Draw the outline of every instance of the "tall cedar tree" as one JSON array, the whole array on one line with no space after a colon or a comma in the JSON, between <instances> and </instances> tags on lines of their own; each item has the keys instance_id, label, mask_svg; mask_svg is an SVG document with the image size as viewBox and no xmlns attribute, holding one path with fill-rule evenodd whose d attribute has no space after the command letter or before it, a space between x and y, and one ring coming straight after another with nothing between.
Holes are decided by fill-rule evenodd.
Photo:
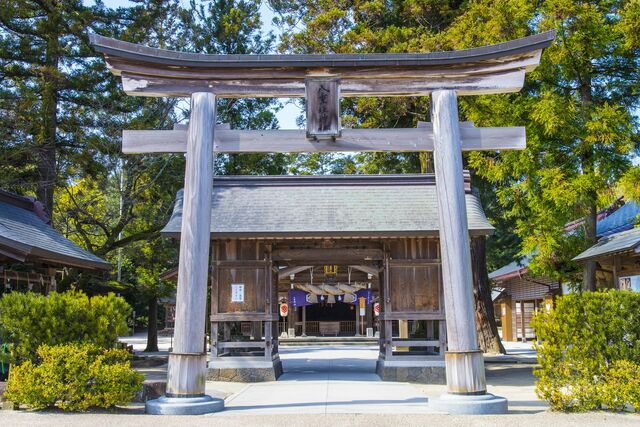
<instances>
[{"instance_id":1,"label":"tall cedar tree","mask_svg":"<svg viewBox=\"0 0 640 427\"><path fill-rule=\"evenodd\" d=\"M500 3L504 6L496 9L490 1L472 2L465 13L448 32L452 47L466 47L502 41L510 35L520 35L552 29L558 32L555 43L545 51L540 65L529 77L522 93L516 95L479 97L467 100L462 107L466 116L482 125L526 125L528 145L526 151L505 153L472 153L469 163L480 175L496 186L498 199L505 208L505 216L513 222L517 233L523 240L523 253L538 253L530 267L533 272L575 282L582 276L584 289L596 290L595 263L587 263L582 274L571 259L596 241L596 212L611 203L617 182L630 166L633 153L638 147L638 120L632 113L639 106L640 70L640 45L638 41L640 6L638 1L545 1L538 4L512 0ZM575 233L566 233L564 223L584 216L584 226Z\"/></svg>"},{"instance_id":2,"label":"tall cedar tree","mask_svg":"<svg viewBox=\"0 0 640 427\"><path fill-rule=\"evenodd\" d=\"M437 1L355 1L310 1L304 2L274 1L270 4L280 14L276 23L284 28L280 49L284 51L300 53L339 53L362 52L370 53L393 52L425 52L445 49L442 39L443 32L463 13L462 2ZM429 120L429 98L361 98L344 100L342 104L343 122L346 126L372 128L415 127L418 120ZM429 153L363 153L347 158L333 157L338 164L333 167L325 165L326 169L342 168L347 171L362 173L398 173L433 172L433 162ZM494 352L504 352L495 322L490 287L486 271L486 244L484 238L474 240L472 254L474 266L482 266L473 277L478 323L478 335L483 349ZM498 232L502 242L511 243L501 258L506 258L517 253L513 233ZM502 260L498 259L491 264L495 265Z\"/></svg>"},{"instance_id":3,"label":"tall cedar tree","mask_svg":"<svg viewBox=\"0 0 640 427\"><path fill-rule=\"evenodd\" d=\"M556 42L546 52L539 68L528 76L524 90L518 94L460 98L461 115L481 126L527 125L528 149L522 152L500 153L470 153L466 165L475 172L474 184L481 188L488 215L499 230L489 241L490 254L489 265L495 268L514 256L522 242L522 253L538 252L530 268L534 273L550 275L562 280L580 278L577 266L569 260L595 241L595 212L611 201L616 182L628 169L633 151L638 149L638 124L633 112L638 106L639 73L640 3L636 1L602 1L592 2L557 0L534 3L522 0L453 2L447 1L365 1L309 2L271 1L272 7L281 14L279 24L286 28L281 45L282 50L298 52L424 52L474 47L508 40L550 29L558 30ZM355 126L372 127L414 124L416 119L424 119L426 108L416 99L385 100L359 99L344 102L345 122ZM411 156L365 154L356 157L356 168L364 172L403 171L403 167L411 167ZM585 218L583 229L571 234L565 232L563 224L580 216ZM586 289L595 289L594 264L588 264L583 275ZM633 189L638 174L632 170L625 175L626 189ZM431 164L427 158L421 158L422 171Z\"/></svg>"}]
</instances>

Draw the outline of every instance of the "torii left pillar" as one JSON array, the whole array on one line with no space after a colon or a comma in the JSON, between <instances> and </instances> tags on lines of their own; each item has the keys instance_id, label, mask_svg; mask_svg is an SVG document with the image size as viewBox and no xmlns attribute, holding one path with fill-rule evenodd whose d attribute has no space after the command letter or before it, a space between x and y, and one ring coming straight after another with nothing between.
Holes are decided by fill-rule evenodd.
<instances>
[{"instance_id":1,"label":"torii left pillar","mask_svg":"<svg viewBox=\"0 0 640 427\"><path fill-rule=\"evenodd\" d=\"M205 395L206 367L206 352L204 346L205 323L209 257L214 134L216 119L216 96L211 93L200 92L191 95L191 115L189 123L180 248L173 351L169 356L166 396L146 402L146 412L150 414L183 415L196 415L224 410L224 401Z\"/></svg>"}]
</instances>

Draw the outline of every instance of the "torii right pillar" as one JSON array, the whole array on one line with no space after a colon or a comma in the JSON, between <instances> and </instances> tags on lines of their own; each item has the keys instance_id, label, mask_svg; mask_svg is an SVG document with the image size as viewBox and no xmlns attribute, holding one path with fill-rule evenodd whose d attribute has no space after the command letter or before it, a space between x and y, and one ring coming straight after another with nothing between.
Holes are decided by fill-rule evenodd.
<instances>
[{"instance_id":1,"label":"torii right pillar","mask_svg":"<svg viewBox=\"0 0 640 427\"><path fill-rule=\"evenodd\" d=\"M434 159L439 220L439 234L448 348L445 354L447 392L438 398L430 399L429 404L433 409L454 414L494 414L507 412L507 399L487 393L483 355L478 345L475 318L469 235L466 210L457 98L454 90L437 90L431 94L431 105L434 141Z\"/></svg>"}]
</instances>

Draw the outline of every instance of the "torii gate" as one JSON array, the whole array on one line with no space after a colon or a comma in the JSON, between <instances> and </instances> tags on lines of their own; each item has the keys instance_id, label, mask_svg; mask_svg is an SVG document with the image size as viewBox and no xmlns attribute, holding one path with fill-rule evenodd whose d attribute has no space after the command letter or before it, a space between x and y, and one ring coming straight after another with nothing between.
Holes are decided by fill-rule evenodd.
<instances>
[{"instance_id":1,"label":"torii gate","mask_svg":"<svg viewBox=\"0 0 640 427\"><path fill-rule=\"evenodd\" d=\"M468 231L461 154L463 150L508 150L525 148L525 128L478 128L458 122L457 96L517 92L523 87L525 73L538 66L542 50L551 44L556 33L547 32L499 44L466 50L420 54L252 55L208 55L160 50L94 35L90 39L96 50L103 53L112 72L122 78L124 89L129 95L159 97L191 97L191 115L188 128L169 131L123 131L123 153L187 152L177 294L174 349L169 358L167 392L165 397L147 403L147 412L158 414L199 414L223 410L223 401L205 395L206 354L203 350L212 185L213 153L347 151L433 151L437 186L442 272L448 346L445 358L448 393L429 402L432 407L452 413L501 413L507 410L506 399L486 393L483 357L477 342ZM304 97L306 101L307 131L288 130L246 131L216 127L216 97ZM423 123L416 129L340 129L340 97L375 96L424 96L431 95L432 123Z\"/></svg>"}]
</instances>

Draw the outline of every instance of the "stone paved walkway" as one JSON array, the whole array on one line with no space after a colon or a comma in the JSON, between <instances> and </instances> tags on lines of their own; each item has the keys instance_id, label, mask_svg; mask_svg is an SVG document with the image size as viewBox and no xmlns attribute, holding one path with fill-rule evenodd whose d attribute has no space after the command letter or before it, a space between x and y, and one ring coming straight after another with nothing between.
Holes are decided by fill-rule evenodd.
<instances>
[{"instance_id":1,"label":"stone paved walkway","mask_svg":"<svg viewBox=\"0 0 640 427\"><path fill-rule=\"evenodd\" d=\"M224 415L241 414L317 414L342 413L358 414L371 413L405 414L414 413L431 413L427 405L427 398L415 387L406 383L382 382L375 373L375 368L378 349L374 346L350 346L312 346L285 348L281 346L280 353L285 373L275 382L251 384L242 391L227 399Z\"/></svg>"}]
</instances>

